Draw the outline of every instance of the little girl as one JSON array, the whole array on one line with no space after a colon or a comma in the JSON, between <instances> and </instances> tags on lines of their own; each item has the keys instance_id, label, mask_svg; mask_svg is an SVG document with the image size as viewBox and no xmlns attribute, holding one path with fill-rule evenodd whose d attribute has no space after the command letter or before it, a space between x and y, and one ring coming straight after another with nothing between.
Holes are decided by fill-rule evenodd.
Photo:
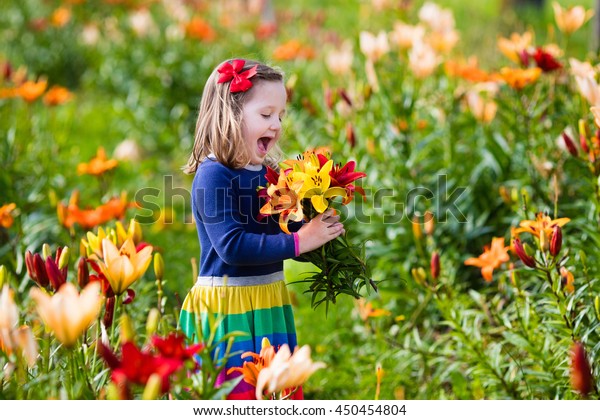
<instances>
[{"instance_id":1,"label":"little girl","mask_svg":"<svg viewBox=\"0 0 600 420\"><path fill-rule=\"evenodd\" d=\"M240 355L244 352L260 353L262 339L266 337L275 348L287 343L292 350L297 344L293 315L289 297L283 277L283 261L315 249L345 232L339 217L328 211L311 220L290 236L282 232L276 220L258 217L261 206L257 192L257 187L266 185L266 164L276 169L276 161L271 157L280 137L287 98L282 72L261 63L237 59L223 62L212 72L204 87L196 127L194 148L184 171L195 174L192 189L192 208L201 248L199 277L183 303L180 319L181 327L191 341L206 341L210 335L209 317L223 316L216 332L215 341L229 333L240 331L248 334L237 338L229 352L234 354L228 361L216 385L241 374L235 371L228 375L229 368L242 366L244 361ZM254 399L254 387L242 380L229 395L227 399ZM225 355L226 343L218 347L219 357ZM302 393L300 389L291 398L302 399Z\"/></svg>"}]
</instances>

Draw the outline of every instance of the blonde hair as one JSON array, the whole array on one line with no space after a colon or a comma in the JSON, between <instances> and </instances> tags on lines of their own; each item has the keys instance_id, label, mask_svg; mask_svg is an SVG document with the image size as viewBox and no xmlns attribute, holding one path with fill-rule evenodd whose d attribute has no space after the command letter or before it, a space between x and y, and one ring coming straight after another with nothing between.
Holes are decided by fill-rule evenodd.
<instances>
[{"instance_id":1,"label":"blonde hair","mask_svg":"<svg viewBox=\"0 0 600 420\"><path fill-rule=\"evenodd\" d=\"M217 83L219 76L217 69L222 63L214 69L206 82L200 103L196 126L193 150L183 171L188 174L195 173L199 165L211 152L220 163L232 168L242 168L251 162L242 134L242 108L253 87L244 92L230 93L230 82L222 83ZM246 60L242 71L246 71L257 64L256 74L249 79L254 86L263 81L284 81L284 76L282 71L256 61ZM265 161L268 166L276 166L280 153L279 147L275 146Z\"/></svg>"}]
</instances>

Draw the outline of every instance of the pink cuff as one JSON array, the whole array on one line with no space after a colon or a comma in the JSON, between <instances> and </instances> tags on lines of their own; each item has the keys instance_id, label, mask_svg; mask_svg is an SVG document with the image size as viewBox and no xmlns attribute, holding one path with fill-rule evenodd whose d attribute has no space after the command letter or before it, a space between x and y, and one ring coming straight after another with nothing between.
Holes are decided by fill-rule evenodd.
<instances>
[{"instance_id":1,"label":"pink cuff","mask_svg":"<svg viewBox=\"0 0 600 420\"><path fill-rule=\"evenodd\" d=\"M297 232L295 232L293 233L295 252L295 257L298 257L300 254L299 237Z\"/></svg>"}]
</instances>

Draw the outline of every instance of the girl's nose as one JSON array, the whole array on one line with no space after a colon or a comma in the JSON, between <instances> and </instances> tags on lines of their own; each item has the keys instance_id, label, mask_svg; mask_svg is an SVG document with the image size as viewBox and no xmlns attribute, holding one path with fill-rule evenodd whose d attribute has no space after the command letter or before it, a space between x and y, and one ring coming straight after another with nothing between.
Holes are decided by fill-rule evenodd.
<instances>
[{"instance_id":1,"label":"girl's nose","mask_svg":"<svg viewBox=\"0 0 600 420\"><path fill-rule=\"evenodd\" d=\"M275 119L277 120L273 121L270 127L271 130L275 131L279 131L281 128L281 122L279 119Z\"/></svg>"}]
</instances>

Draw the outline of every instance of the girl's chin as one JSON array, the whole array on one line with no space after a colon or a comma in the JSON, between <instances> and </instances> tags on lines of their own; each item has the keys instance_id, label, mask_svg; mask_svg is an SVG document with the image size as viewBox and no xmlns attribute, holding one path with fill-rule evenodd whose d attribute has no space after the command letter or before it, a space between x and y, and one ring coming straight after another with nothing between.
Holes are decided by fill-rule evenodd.
<instances>
[{"instance_id":1,"label":"girl's chin","mask_svg":"<svg viewBox=\"0 0 600 420\"><path fill-rule=\"evenodd\" d=\"M266 154L265 156L257 155L256 154L251 158L250 163L254 165L258 165L263 164L264 161L266 157Z\"/></svg>"}]
</instances>

